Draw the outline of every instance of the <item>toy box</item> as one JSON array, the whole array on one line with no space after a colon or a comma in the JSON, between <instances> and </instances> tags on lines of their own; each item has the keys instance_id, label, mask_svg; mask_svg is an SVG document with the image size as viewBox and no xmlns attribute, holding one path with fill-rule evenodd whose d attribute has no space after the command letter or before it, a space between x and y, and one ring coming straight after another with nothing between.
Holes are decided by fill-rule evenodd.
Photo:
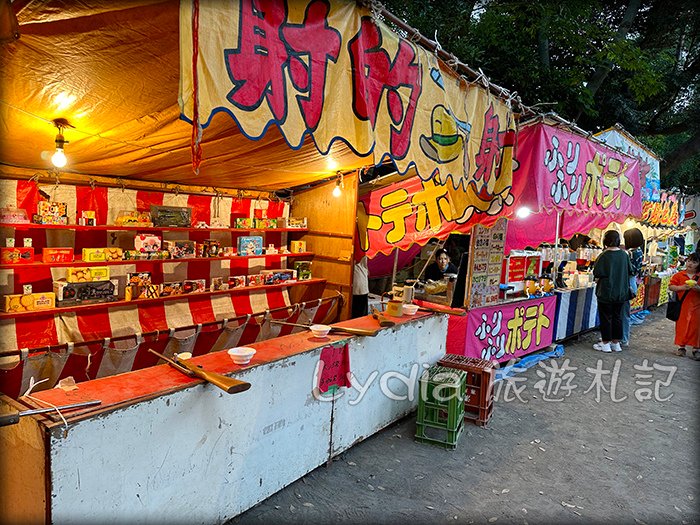
<instances>
[{"instance_id":1,"label":"toy box","mask_svg":"<svg viewBox=\"0 0 700 525\"><path fill-rule=\"evenodd\" d=\"M35 224L52 225L68 225L68 216L45 216L34 214L33 217L33 221Z\"/></svg>"},{"instance_id":2,"label":"toy box","mask_svg":"<svg viewBox=\"0 0 700 525\"><path fill-rule=\"evenodd\" d=\"M114 224L118 226L131 226L152 227L153 225L149 212L139 212L135 210L127 211L129 210L120 210Z\"/></svg>"},{"instance_id":3,"label":"toy box","mask_svg":"<svg viewBox=\"0 0 700 525\"><path fill-rule=\"evenodd\" d=\"M279 228L294 228L303 229L307 228L307 217L299 218L289 217L287 218L281 218L277 220Z\"/></svg>"},{"instance_id":4,"label":"toy box","mask_svg":"<svg viewBox=\"0 0 700 525\"><path fill-rule=\"evenodd\" d=\"M52 263L73 262L74 258L74 253L73 248L69 247L63 247L59 248L42 248L42 259L44 263Z\"/></svg>"},{"instance_id":5,"label":"toy box","mask_svg":"<svg viewBox=\"0 0 700 525\"><path fill-rule=\"evenodd\" d=\"M82 248L82 258L83 262L106 262L106 254L104 248Z\"/></svg>"},{"instance_id":6,"label":"toy box","mask_svg":"<svg viewBox=\"0 0 700 525\"><path fill-rule=\"evenodd\" d=\"M183 227L187 228L191 227L191 215L192 209L188 207L162 206L151 205L150 207L151 219L154 225L160 227Z\"/></svg>"},{"instance_id":7,"label":"toy box","mask_svg":"<svg viewBox=\"0 0 700 525\"><path fill-rule=\"evenodd\" d=\"M122 260L123 256L123 249L115 247L113 248L104 248L105 258L106 261L111 261Z\"/></svg>"},{"instance_id":8,"label":"toy box","mask_svg":"<svg viewBox=\"0 0 700 525\"><path fill-rule=\"evenodd\" d=\"M312 278L311 268L312 261L294 261L294 268L297 272L297 277L299 281L308 280Z\"/></svg>"},{"instance_id":9,"label":"toy box","mask_svg":"<svg viewBox=\"0 0 700 525\"><path fill-rule=\"evenodd\" d=\"M260 274L264 276L264 285L270 285L281 284L289 282L296 282L296 271L289 269L279 269L277 270L262 270Z\"/></svg>"},{"instance_id":10,"label":"toy box","mask_svg":"<svg viewBox=\"0 0 700 525\"><path fill-rule=\"evenodd\" d=\"M135 250L144 253L156 252L161 250L161 239L159 236L151 234L137 234L134 238L134 246Z\"/></svg>"},{"instance_id":11,"label":"toy box","mask_svg":"<svg viewBox=\"0 0 700 525\"><path fill-rule=\"evenodd\" d=\"M34 262L34 247L11 247L9 248L0 248L0 264L25 264Z\"/></svg>"},{"instance_id":12,"label":"toy box","mask_svg":"<svg viewBox=\"0 0 700 525\"><path fill-rule=\"evenodd\" d=\"M195 279L193 280L187 280L183 281L183 293L187 294L190 293L200 293L206 291L206 279Z\"/></svg>"},{"instance_id":13,"label":"toy box","mask_svg":"<svg viewBox=\"0 0 700 525\"><path fill-rule=\"evenodd\" d=\"M29 221L26 210L13 207L6 207L4 208L0 208L0 223L9 224L24 224L29 223Z\"/></svg>"},{"instance_id":14,"label":"toy box","mask_svg":"<svg viewBox=\"0 0 700 525\"><path fill-rule=\"evenodd\" d=\"M93 302L107 302L117 300L118 288L118 280L112 279L105 281L98 281L75 283L71 283L62 280L53 282L53 291L56 297L56 301L64 304L69 303L69 304Z\"/></svg>"},{"instance_id":15,"label":"toy box","mask_svg":"<svg viewBox=\"0 0 700 525\"><path fill-rule=\"evenodd\" d=\"M194 258L196 255L196 247L194 241L186 240L177 240L175 241L165 241L164 244L165 249L170 253L170 257L174 259L183 258Z\"/></svg>"},{"instance_id":16,"label":"toy box","mask_svg":"<svg viewBox=\"0 0 700 525\"><path fill-rule=\"evenodd\" d=\"M230 276L228 279L228 284L229 288L238 288L247 286L248 283L247 276L243 275L241 276Z\"/></svg>"},{"instance_id":17,"label":"toy box","mask_svg":"<svg viewBox=\"0 0 700 525\"><path fill-rule=\"evenodd\" d=\"M263 241L262 236L242 236L237 239L237 251L239 256L262 255L263 245Z\"/></svg>"},{"instance_id":18,"label":"toy box","mask_svg":"<svg viewBox=\"0 0 700 525\"><path fill-rule=\"evenodd\" d=\"M306 248L306 241L300 240L296 240L298 241L290 241L290 252L293 253L303 253L307 251Z\"/></svg>"},{"instance_id":19,"label":"toy box","mask_svg":"<svg viewBox=\"0 0 700 525\"><path fill-rule=\"evenodd\" d=\"M166 250L162 250L154 252L141 252L134 250L124 250L122 253L122 260L155 260L166 259L170 258L170 253Z\"/></svg>"},{"instance_id":20,"label":"toy box","mask_svg":"<svg viewBox=\"0 0 700 525\"><path fill-rule=\"evenodd\" d=\"M213 277L211 280L210 291L228 290L229 286L227 281L225 282L223 277Z\"/></svg>"},{"instance_id":21,"label":"toy box","mask_svg":"<svg viewBox=\"0 0 700 525\"><path fill-rule=\"evenodd\" d=\"M254 218L255 229L268 229L277 228L277 219L265 218Z\"/></svg>"},{"instance_id":22,"label":"toy box","mask_svg":"<svg viewBox=\"0 0 700 525\"><path fill-rule=\"evenodd\" d=\"M67 203L65 203L54 201L39 201L37 205L37 214L43 216L54 216L58 217L63 216L67 216Z\"/></svg>"},{"instance_id":23,"label":"toy box","mask_svg":"<svg viewBox=\"0 0 700 525\"><path fill-rule=\"evenodd\" d=\"M55 301L56 295L52 292L34 293L26 294L6 295L4 298L4 312L13 312L30 311L50 309L55 307Z\"/></svg>"},{"instance_id":24,"label":"toy box","mask_svg":"<svg viewBox=\"0 0 700 525\"><path fill-rule=\"evenodd\" d=\"M166 296L181 295L183 292L183 282L166 282L161 285L160 290L160 296Z\"/></svg>"},{"instance_id":25,"label":"toy box","mask_svg":"<svg viewBox=\"0 0 700 525\"><path fill-rule=\"evenodd\" d=\"M221 245L220 241L212 239L207 239L203 241L202 248L202 257L216 257L220 256L221 252Z\"/></svg>"},{"instance_id":26,"label":"toy box","mask_svg":"<svg viewBox=\"0 0 700 525\"><path fill-rule=\"evenodd\" d=\"M253 275L249 275L247 278L247 285L250 286L261 286L265 284L265 276L261 274L255 274Z\"/></svg>"},{"instance_id":27,"label":"toy box","mask_svg":"<svg viewBox=\"0 0 700 525\"><path fill-rule=\"evenodd\" d=\"M235 228L246 229L250 229L254 228L254 219L252 218L235 218L233 223Z\"/></svg>"}]
</instances>

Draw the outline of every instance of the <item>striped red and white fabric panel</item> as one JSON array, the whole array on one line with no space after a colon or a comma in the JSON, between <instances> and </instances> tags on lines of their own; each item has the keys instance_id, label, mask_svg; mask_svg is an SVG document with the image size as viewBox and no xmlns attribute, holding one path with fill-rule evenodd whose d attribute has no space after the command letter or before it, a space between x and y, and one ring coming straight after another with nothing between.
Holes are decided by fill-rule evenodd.
<instances>
[{"instance_id":1,"label":"striped red and white fabric panel","mask_svg":"<svg viewBox=\"0 0 700 525\"><path fill-rule=\"evenodd\" d=\"M68 203L69 222L75 222L76 213L86 210L96 210L98 224L113 224L121 211L148 211L151 205L187 206L192 208L193 223L203 221L213 226L229 228L233 217L260 217L277 218L289 216L289 205L285 202L167 193L72 185L42 186L30 181L0 180L0 207L14 206L26 210L30 217L36 211L38 202L43 199L42 193L57 201ZM120 286L124 286L127 271L152 271L154 283L191 279L206 279L209 285L211 278L259 273L262 268L286 268L287 257L281 256L243 260L208 261L204 259L180 263L166 263L138 262L132 265L109 267L113 276L120 277ZM117 247L133 249L135 232L44 230L15 231L16 246L22 246L25 237L31 237L37 258L44 247L74 247L78 256L84 248ZM19 265L12 270L0 270L0 295L22 293L24 284L32 284L34 292L51 291L53 279L65 277L66 268L23 268ZM236 238L250 234L244 230L240 232L212 232L204 230L189 232L162 232L163 240L192 240L200 242L209 238L219 240L222 246L236 246ZM278 232L264 233L264 242L279 247L287 243L287 234Z\"/></svg>"}]
</instances>

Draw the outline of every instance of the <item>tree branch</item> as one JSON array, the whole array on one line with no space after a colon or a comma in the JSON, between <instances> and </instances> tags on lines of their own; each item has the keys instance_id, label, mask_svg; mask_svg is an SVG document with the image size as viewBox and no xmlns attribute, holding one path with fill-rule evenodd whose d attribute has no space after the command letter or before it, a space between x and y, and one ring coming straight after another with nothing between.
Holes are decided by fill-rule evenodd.
<instances>
[{"instance_id":1,"label":"tree branch","mask_svg":"<svg viewBox=\"0 0 700 525\"><path fill-rule=\"evenodd\" d=\"M662 166L666 172L673 172L686 160L700 153L700 131L698 131L687 141L676 148L665 156L664 162Z\"/></svg>"}]
</instances>

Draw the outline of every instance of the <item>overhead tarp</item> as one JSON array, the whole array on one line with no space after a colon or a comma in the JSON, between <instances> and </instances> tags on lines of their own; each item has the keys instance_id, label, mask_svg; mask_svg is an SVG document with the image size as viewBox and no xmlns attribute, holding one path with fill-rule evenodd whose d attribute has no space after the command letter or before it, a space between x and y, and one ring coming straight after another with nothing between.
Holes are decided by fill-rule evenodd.
<instances>
[{"instance_id":1,"label":"overhead tarp","mask_svg":"<svg viewBox=\"0 0 700 525\"><path fill-rule=\"evenodd\" d=\"M414 167L419 179L410 183L412 189L450 195L441 201L439 222L435 213L416 225L442 231L450 221L465 226L481 214L496 215L512 201L510 164L502 161L502 149L512 112L506 102L491 96L481 84L471 84L455 75L431 53L396 34L353 1L292 0L243 0L234 3L181 1L181 72L180 101L183 117L201 126L204 138L215 114L229 114L247 137L258 141L275 127L292 150L299 147L308 136L324 156L339 141L361 156L371 155L375 164L390 158L402 174ZM422 231L399 241L401 247L426 239ZM375 248L371 240L363 249L370 255L386 249L386 245ZM198 22L198 30L192 31L193 13ZM380 206L394 208L402 203L387 203ZM366 212L374 214L374 206L366 207ZM329 176L334 173L329 162Z\"/></svg>"},{"instance_id":2,"label":"overhead tarp","mask_svg":"<svg viewBox=\"0 0 700 525\"><path fill-rule=\"evenodd\" d=\"M642 201L658 202L661 198L660 181L660 166L659 157L624 130L617 126L615 126L594 135L599 140L630 155L639 159L640 163L640 182Z\"/></svg>"},{"instance_id":3,"label":"overhead tarp","mask_svg":"<svg viewBox=\"0 0 700 525\"><path fill-rule=\"evenodd\" d=\"M513 177L514 208L527 207L534 213L523 219L513 219L509 225L506 240L506 251L538 246L541 242L554 242L556 233L556 215L561 212L560 237L569 238L576 233L587 233L595 228L604 228L615 222L623 222L627 217L640 217L642 210L638 160L604 145L568 131L543 123L536 123L522 127L517 135Z\"/></svg>"}]
</instances>

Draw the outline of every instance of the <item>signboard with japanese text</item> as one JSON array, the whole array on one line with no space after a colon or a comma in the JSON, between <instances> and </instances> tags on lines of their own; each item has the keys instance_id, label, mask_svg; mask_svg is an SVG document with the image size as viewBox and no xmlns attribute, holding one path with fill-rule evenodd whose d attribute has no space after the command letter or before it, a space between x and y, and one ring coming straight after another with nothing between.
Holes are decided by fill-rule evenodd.
<instances>
[{"instance_id":1,"label":"signboard with japanese text","mask_svg":"<svg viewBox=\"0 0 700 525\"><path fill-rule=\"evenodd\" d=\"M577 134L541 123L522 128L518 134L517 160L520 165L514 173L515 194L520 198L519 203L534 206L538 209L557 210L590 216L594 215L623 220L628 217L640 217L642 211L639 172L639 160L628 156Z\"/></svg>"},{"instance_id":2,"label":"signboard with japanese text","mask_svg":"<svg viewBox=\"0 0 700 525\"><path fill-rule=\"evenodd\" d=\"M595 137L603 142L628 154L639 159L641 197L643 201L659 202L660 198L660 165L659 158L648 149L634 139L628 134L622 130L615 128L611 128L596 134Z\"/></svg>"},{"instance_id":3,"label":"signboard with japanese text","mask_svg":"<svg viewBox=\"0 0 700 525\"><path fill-rule=\"evenodd\" d=\"M672 227L677 227L683 221L684 209L684 201L682 196L677 193L665 191L661 191L659 199L655 202L645 200L642 204L642 216L640 220L643 223L653 227L661 226Z\"/></svg>"},{"instance_id":4,"label":"signboard with japanese text","mask_svg":"<svg viewBox=\"0 0 700 525\"><path fill-rule=\"evenodd\" d=\"M480 225L475 226L472 231L469 280L470 282L468 304L471 308L479 307L493 304L499 301L499 285L501 281L501 273L504 256L505 239L508 223L505 218L501 218L490 228Z\"/></svg>"},{"instance_id":5,"label":"signboard with japanese text","mask_svg":"<svg viewBox=\"0 0 700 525\"><path fill-rule=\"evenodd\" d=\"M338 345L330 345L325 347L321 350L320 359L321 368L320 370L318 388L321 393L326 393L331 387L346 387L350 386L349 374L350 370L348 343Z\"/></svg>"},{"instance_id":6,"label":"signboard with japanese text","mask_svg":"<svg viewBox=\"0 0 700 525\"><path fill-rule=\"evenodd\" d=\"M244 136L254 140L261 139L272 125L276 126L291 149L299 149L309 136L331 166L335 141L341 141L359 156L372 156L375 164L390 158L401 174L417 175L411 196L418 192L429 193L426 205L405 216L402 205L412 206L404 189L359 213L369 221L359 226L364 239L363 250L370 258L379 251L389 253L394 246L406 247L414 242L428 242L434 230L446 231L456 225L471 225L504 213L513 200L511 155L514 136L512 113L507 103L493 96L479 83L472 84L457 76L432 53L395 33L352 0L241 0L229 2L198 2L183 0L180 5L181 65L180 107L184 120L194 121L194 96L192 10L197 9L196 57L197 119L205 132L215 113L224 112L233 118ZM400 220L422 228L412 238L400 238L400 227L390 236L385 235ZM334 174L339 165L320 177ZM384 222L384 212L389 216L389 223Z\"/></svg>"},{"instance_id":7,"label":"signboard with japanese text","mask_svg":"<svg viewBox=\"0 0 700 525\"><path fill-rule=\"evenodd\" d=\"M553 341L556 307L556 296L549 296L540 298L511 302L493 306L473 309L468 312L467 329L464 356L491 360L504 361L523 356L551 345Z\"/></svg>"}]
</instances>

